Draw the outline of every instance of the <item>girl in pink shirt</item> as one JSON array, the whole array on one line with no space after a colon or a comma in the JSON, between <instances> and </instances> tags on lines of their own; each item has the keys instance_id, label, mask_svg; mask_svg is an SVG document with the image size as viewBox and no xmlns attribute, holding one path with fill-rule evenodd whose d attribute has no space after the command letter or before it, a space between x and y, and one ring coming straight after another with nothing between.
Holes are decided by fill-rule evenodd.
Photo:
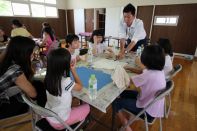
<instances>
[{"instance_id":1,"label":"girl in pink shirt","mask_svg":"<svg viewBox=\"0 0 197 131\"><path fill-rule=\"evenodd\" d=\"M49 27L45 27L43 30L43 45L46 46L46 50L43 52L46 56L47 55L49 50L51 46L55 41L55 39L52 29Z\"/></svg>"},{"instance_id":2,"label":"girl in pink shirt","mask_svg":"<svg viewBox=\"0 0 197 131\"><path fill-rule=\"evenodd\" d=\"M163 51L161 47L157 45L148 45L150 46L146 46L142 53L140 60L141 60L141 65L143 69L143 73L132 77L131 81L135 86L136 87L140 89L140 91L125 91L121 94L120 98L116 99L113 103L113 111L117 112L118 116L120 120L123 125L127 123L128 121L127 119L124 115L120 110L124 108L135 114L137 114L145 107L155 98L155 94L160 90L164 89L166 85L165 76L163 70L165 62L165 56ZM148 121L154 118L155 117L163 117L164 113L164 98L160 100L159 100L145 111L148 119ZM129 126L125 129L128 131L131 131L131 128Z\"/></svg>"}]
</instances>

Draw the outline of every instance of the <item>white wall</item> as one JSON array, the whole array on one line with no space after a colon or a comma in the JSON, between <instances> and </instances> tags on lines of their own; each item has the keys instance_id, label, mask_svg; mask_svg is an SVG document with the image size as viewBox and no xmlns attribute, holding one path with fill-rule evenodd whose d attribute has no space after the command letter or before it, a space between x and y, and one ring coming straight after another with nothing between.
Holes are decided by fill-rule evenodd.
<instances>
[{"instance_id":1,"label":"white wall","mask_svg":"<svg viewBox=\"0 0 197 131\"><path fill-rule=\"evenodd\" d=\"M88 8L100 8L115 7L119 7L124 6L129 3L131 3L136 6L141 5L156 5L173 4L180 4L193 3L197 3L197 0L166 0L132 0L134 1L128 0L66 0L65 4L67 9L71 9ZM60 0L56 0L58 1Z\"/></svg>"},{"instance_id":2,"label":"white wall","mask_svg":"<svg viewBox=\"0 0 197 131\"><path fill-rule=\"evenodd\" d=\"M66 9L67 1L68 0L56 0L57 2L57 8L60 9Z\"/></svg>"},{"instance_id":3,"label":"white wall","mask_svg":"<svg viewBox=\"0 0 197 131\"><path fill-rule=\"evenodd\" d=\"M84 17L84 9L75 9L74 12L74 20L75 34L79 34L81 32L85 32L85 25L84 20L85 22Z\"/></svg>"},{"instance_id":4,"label":"white wall","mask_svg":"<svg viewBox=\"0 0 197 131\"><path fill-rule=\"evenodd\" d=\"M120 21L121 8L117 7L115 8L106 8L106 14L105 27L105 31L106 29L105 34L107 36L118 36L118 28L115 27L119 27Z\"/></svg>"}]
</instances>

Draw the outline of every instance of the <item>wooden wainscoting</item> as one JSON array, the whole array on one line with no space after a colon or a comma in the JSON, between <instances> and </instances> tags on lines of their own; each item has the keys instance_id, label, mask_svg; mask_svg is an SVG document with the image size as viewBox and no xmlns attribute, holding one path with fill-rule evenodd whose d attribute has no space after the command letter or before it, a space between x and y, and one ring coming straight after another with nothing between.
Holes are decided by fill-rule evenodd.
<instances>
[{"instance_id":1,"label":"wooden wainscoting","mask_svg":"<svg viewBox=\"0 0 197 131\"><path fill-rule=\"evenodd\" d=\"M25 25L27 29L34 37L39 38L41 37L42 23L44 22L48 22L54 30L57 37L59 38L63 38L65 37L67 33L66 32L66 16L65 11L66 10L58 9L58 13L59 17L57 18L43 18L25 17L5 17L1 16L0 19L0 26L2 26L4 28L5 32L9 37L12 29L12 23L11 23L13 19L18 19L21 23Z\"/></svg>"}]
</instances>

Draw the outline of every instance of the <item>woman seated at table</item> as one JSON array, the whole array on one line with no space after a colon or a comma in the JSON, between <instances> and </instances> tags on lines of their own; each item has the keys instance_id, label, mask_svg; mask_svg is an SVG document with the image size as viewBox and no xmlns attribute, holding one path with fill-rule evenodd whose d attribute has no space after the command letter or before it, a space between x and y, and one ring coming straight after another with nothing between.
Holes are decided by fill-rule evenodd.
<instances>
[{"instance_id":1,"label":"woman seated at table","mask_svg":"<svg viewBox=\"0 0 197 131\"><path fill-rule=\"evenodd\" d=\"M3 58L0 62L0 113L1 111L0 119L19 114L26 112L28 110L28 106L22 102L18 101L18 95L14 95L9 97L9 95L6 91L11 87L16 85L21 91L25 93L32 98L36 98L39 105L44 106L46 101L46 93L42 83L37 81L31 82L32 77L34 73L31 66L31 61L33 58L33 51L35 46L35 42L29 38L20 36L17 36L12 38L9 42L7 49Z\"/></svg>"},{"instance_id":2,"label":"woman seated at table","mask_svg":"<svg viewBox=\"0 0 197 131\"><path fill-rule=\"evenodd\" d=\"M28 32L23 26L20 22L19 20L15 19L12 21L12 28L13 28L11 32L11 37L20 36L22 36L32 38L34 37L32 36L31 33Z\"/></svg>"},{"instance_id":3,"label":"woman seated at table","mask_svg":"<svg viewBox=\"0 0 197 131\"><path fill-rule=\"evenodd\" d=\"M52 33L55 37L55 33L54 30L50 25L48 22L43 22L42 24L41 37L42 38L43 38L44 28L48 27L51 28L52 32Z\"/></svg>"},{"instance_id":4,"label":"woman seated at table","mask_svg":"<svg viewBox=\"0 0 197 131\"><path fill-rule=\"evenodd\" d=\"M43 30L43 42L42 40L43 44L40 46L45 46L46 48L43 52L43 54L47 55L49 52L52 45L53 44L57 41L56 40L52 30L50 27L45 27Z\"/></svg>"}]
</instances>

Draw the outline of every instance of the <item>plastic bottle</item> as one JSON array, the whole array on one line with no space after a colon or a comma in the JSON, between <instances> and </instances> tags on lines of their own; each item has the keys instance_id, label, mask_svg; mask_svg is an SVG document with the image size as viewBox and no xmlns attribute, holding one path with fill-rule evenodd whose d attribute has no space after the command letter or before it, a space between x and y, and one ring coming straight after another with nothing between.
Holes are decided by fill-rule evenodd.
<instances>
[{"instance_id":1,"label":"plastic bottle","mask_svg":"<svg viewBox=\"0 0 197 131\"><path fill-rule=\"evenodd\" d=\"M112 48L114 53L116 53L116 50L115 41L113 41Z\"/></svg>"},{"instance_id":2,"label":"plastic bottle","mask_svg":"<svg viewBox=\"0 0 197 131\"><path fill-rule=\"evenodd\" d=\"M144 49L144 45L141 45L141 55Z\"/></svg>"},{"instance_id":3,"label":"plastic bottle","mask_svg":"<svg viewBox=\"0 0 197 131\"><path fill-rule=\"evenodd\" d=\"M92 47L92 43L89 42L89 46L88 55L88 61L89 65L92 65L93 59Z\"/></svg>"},{"instance_id":4,"label":"plastic bottle","mask_svg":"<svg viewBox=\"0 0 197 131\"><path fill-rule=\"evenodd\" d=\"M141 55L141 47L139 46L136 52L136 55L139 56Z\"/></svg>"},{"instance_id":5,"label":"plastic bottle","mask_svg":"<svg viewBox=\"0 0 197 131\"><path fill-rule=\"evenodd\" d=\"M41 72L41 63L38 61L36 64L36 74L40 74Z\"/></svg>"},{"instance_id":6,"label":"plastic bottle","mask_svg":"<svg viewBox=\"0 0 197 131\"><path fill-rule=\"evenodd\" d=\"M96 99L97 95L97 80L94 74L93 73L90 77L89 82L89 88L88 86L89 94L89 98L92 100Z\"/></svg>"}]
</instances>

